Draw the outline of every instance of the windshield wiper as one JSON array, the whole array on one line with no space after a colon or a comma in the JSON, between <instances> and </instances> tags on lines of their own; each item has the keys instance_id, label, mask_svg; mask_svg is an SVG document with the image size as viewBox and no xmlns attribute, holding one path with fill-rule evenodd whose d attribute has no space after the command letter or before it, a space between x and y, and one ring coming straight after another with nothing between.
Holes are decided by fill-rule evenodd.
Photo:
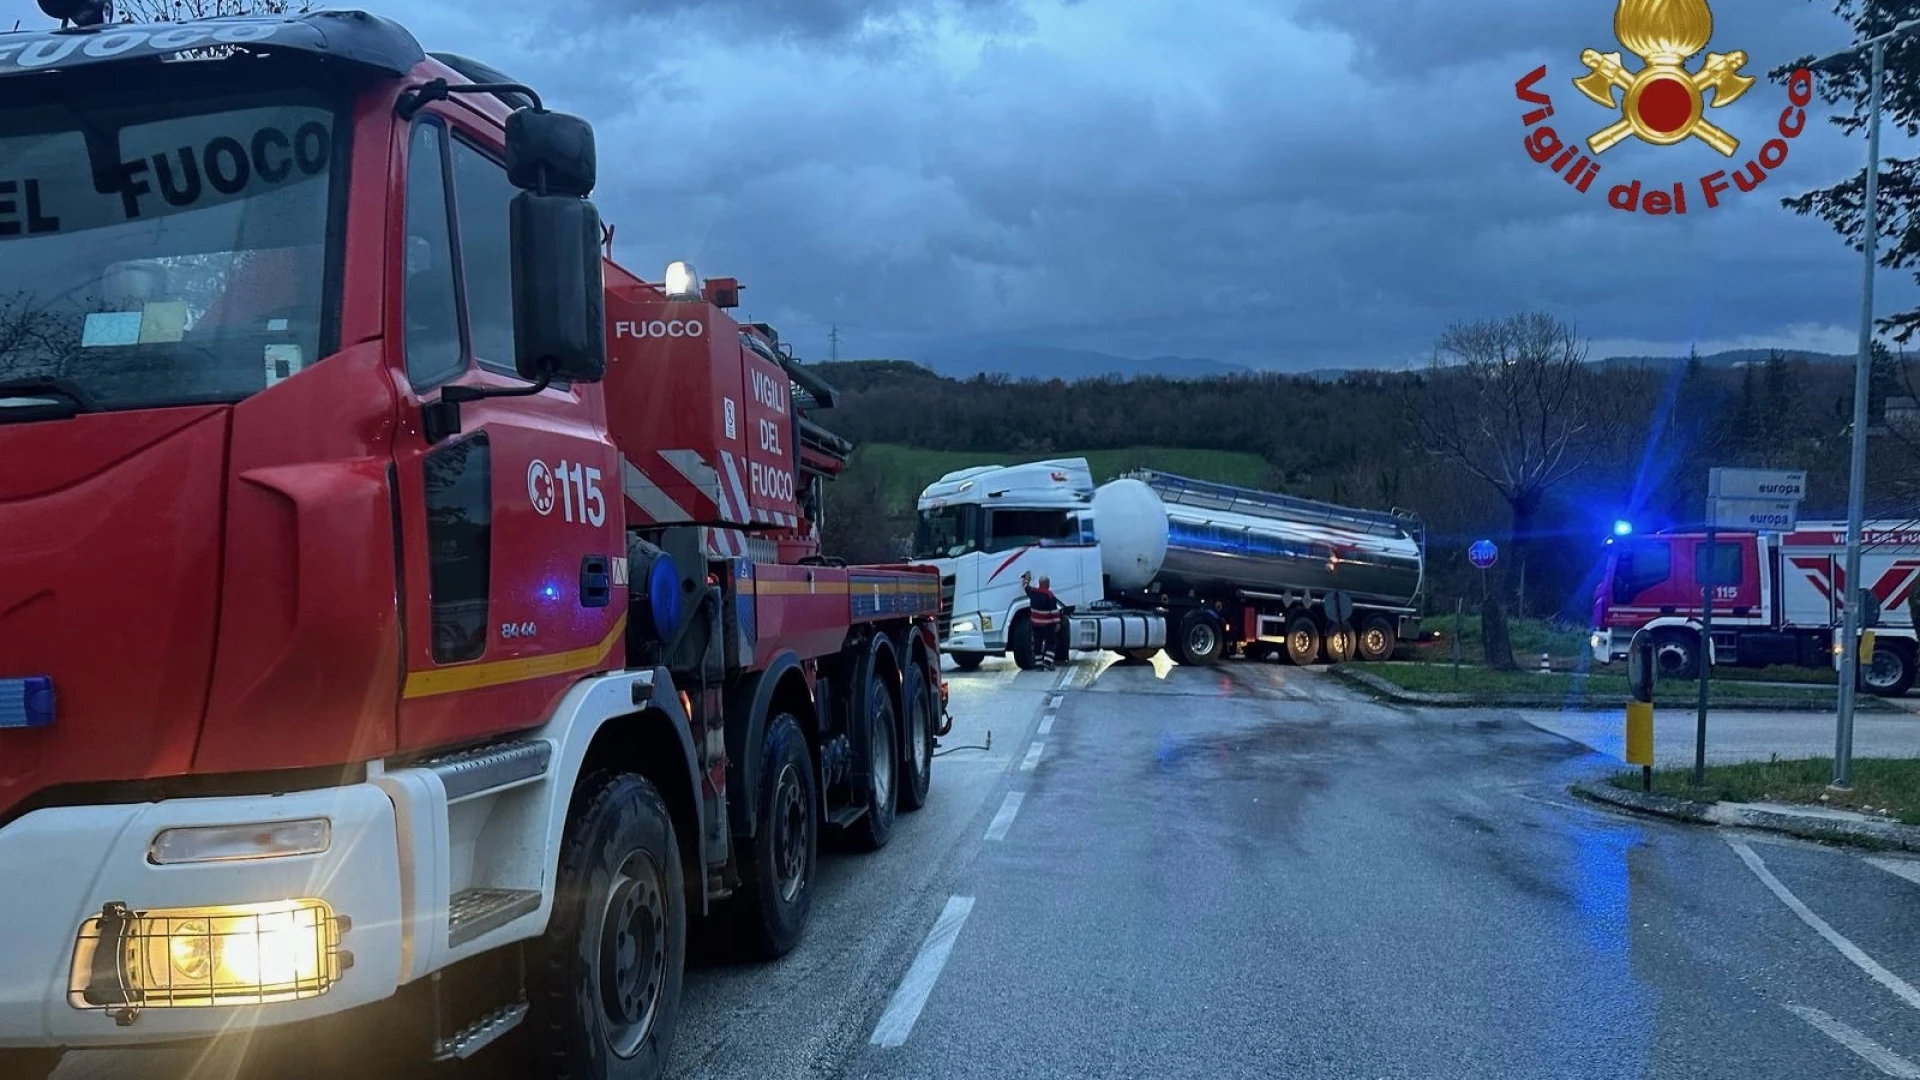
<instances>
[{"instance_id":1,"label":"windshield wiper","mask_svg":"<svg viewBox=\"0 0 1920 1080\"><path fill-rule=\"evenodd\" d=\"M86 390L73 380L60 376L34 376L0 380L0 423L69 418L84 412L100 412L100 405Z\"/></svg>"}]
</instances>

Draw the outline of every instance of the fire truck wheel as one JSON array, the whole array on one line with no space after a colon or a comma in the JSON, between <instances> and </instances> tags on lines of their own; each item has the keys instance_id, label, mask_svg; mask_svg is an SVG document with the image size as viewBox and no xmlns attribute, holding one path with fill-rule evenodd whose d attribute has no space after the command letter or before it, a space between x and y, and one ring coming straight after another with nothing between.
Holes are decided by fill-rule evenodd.
<instances>
[{"instance_id":1,"label":"fire truck wheel","mask_svg":"<svg viewBox=\"0 0 1920 1080\"><path fill-rule=\"evenodd\" d=\"M986 657L986 653L974 652L958 652L950 654L957 668L964 672L971 672L979 669Z\"/></svg>"},{"instance_id":2,"label":"fire truck wheel","mask_svg":"<svg viewBox=\"0 0 1920 1080\"><path fill-rule=\"evenodd\" d=\"M1915 657L1912 647L1903 642L1889 642L1875 646L1872 663L1861 671L1861 684L1869 693L1882 697L1899 697L1906 694L1915 681Z\"/></svg>"},{"instance_id":3,"label":"fire truck wheel","mask_svg":"<svg viewBox=\"0 0 1920 1080\"><path fill-rule=\"evenodd\" d=\"M1392 620L1385 615L1373 614L1368 616L1361 622L1356 652L1358 659L1367 662L1382 662L1391 659L1398 647L1397 634Z\"/></svg>"},{"instance_id":4,"label":"fire truck wheel","mask_svg":"<svg viewBox=\"0 0 1920 1080\"><path fill-rule=\"evenodd\" d=\"M683 870L672 821L664 801L650 782L630 773L589 778L577 794L559 860L552 919L530 958L528 1035L545 1074L566 1080L654 1080L664 1074L675 1029L686 952L687 909Z\"/></svg>"},{"instance_id":5,"label":"fire truck wheel","mask_svg":"<svg viewBox=\"0 0 1920 1080\"><path fill-rule=\"evenodd\" d=\"M1033 632L1027 615L1024 611L1017 616L1009 629L1009 650L1018 668L1022 670L1032 670L1038 667L1032 638Z\"/></svg>"},{"instance_id":6,"label":"fire truck wheel","mask_svg":"<svg viewBox=\"0 0 1920 1080\"><path fill-rule=\"evenodd\" d=\"M1356 631L1350 622L1342 621L1329 628L1321 642L1321 659L1328 664L1342 664L1351 661L1355 652L1357 637Z\"/></svg>"},{"instance_id":7,"label":"fire truck wheel","mask_svg":"<svg viewBox=\"0 0 1920 1080\"><path fill-rule=\"evenodd\" d=\"M916 811L926 804L930 790L936 727L938 723L937 708L925 666L916 660L910 665L906 689L905 745L902 757L904 775L899 794L899 809L905 812Z\"/></svg>"},{"instance_id":8,"label":"fire truck wheel","mask_svg":"<svg viewBox=\"0 0 1920 1080\"><path fill-rule=\"evenodd\" d=\"M734 899L739 931L750 952L762 958L774 959L790 951L799 941L810 909L811 891L818 856L820 804L812 761L799 725L792 714L782 712L771 718L763 746L759 779L758 820L754 838L741 842L743 886Z\"/></svg>"},{"instance_id":9,"label":"fire truck wheel","mask_svg":"<svg viewBox=\"0 0 1920 1080\"><path fill-rule=\"evenodd\" d=\"M1655 672L1658 677L1690 680L1698 677L1699 645L1698 634L1686 631L1662 631L1654 635Z\"/></svg>"},{"instance_id":10,"label":"fire truck wheel","mask_svg":"<svg viewBox=\"0 0 1920 1080\"><path fill-rule=\"evenodd\" d=\"M46 1080L60 1064L63 1051L58 1049L17 1049L13 1050L0 1050L0 1076L12 1080Z\"/></svg>"},{"instance_id":11,"label":"fire truck wheel","mask_svg":"<svg viewBox=\"0 0 1920 1080\"><path fill-rule=\"evenodd\" d=\"M877 671L869 676L866 693L866 711L868 719L868 811L849 827L847 835L857 850L868 852L878 851L888 843L895 822L900 771L899 724L892 697L884 681Z\"/></svg>"},{"instance_id":12,"label":"fire truck wheel","mask_svg":"<svg viewBox=\"0 0 1920 1080\"><path fill-rule=\"evenodd\" d=\"M1296 613L1288 619L1285 631L1285 657L1289 663L1301 666L1311 665L1319 658L1321 633L1313 619L1304 613Z\"/></svg>"}]
</instances>

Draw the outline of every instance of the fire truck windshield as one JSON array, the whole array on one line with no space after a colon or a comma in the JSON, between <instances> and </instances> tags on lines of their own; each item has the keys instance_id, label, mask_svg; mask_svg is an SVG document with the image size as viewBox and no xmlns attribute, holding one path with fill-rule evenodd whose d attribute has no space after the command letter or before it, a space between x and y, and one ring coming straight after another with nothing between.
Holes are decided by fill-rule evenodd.
<instances>
[{"instance_id":1,"label":"fire truck windshield","mask_svg":"<svg viewBox=\"0 0 1920 1080\"><path fill-rule=\"evenodd\" d=\"M327 288L330 196L342 151L332 102L310 91L253 91L241 96L116 95L96 100L0 107L0 422L5 422L8 403L33 401L4 393L9 386L55 386L78 407L109 410L239 400L303 370L333 346Z\"/></svg>"}]
</instances>

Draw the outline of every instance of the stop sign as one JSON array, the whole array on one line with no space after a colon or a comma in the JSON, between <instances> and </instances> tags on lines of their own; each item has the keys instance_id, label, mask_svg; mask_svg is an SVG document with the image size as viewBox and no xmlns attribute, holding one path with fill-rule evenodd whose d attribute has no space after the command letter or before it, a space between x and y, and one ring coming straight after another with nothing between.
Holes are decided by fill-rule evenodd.
<instances>
[{"instance_id":1,"label":"stop sign","mask_svg":"<svg viewBox=\"0 0 1920 1080\"><path fill-rule=\"evenodd\" d=\"M1494 543L1485 539L1474 542L1469 548L1468 557L1473 566L1483 570L1489 568L1496 562L1498 553Z\"/></svg>"}]
</instances>

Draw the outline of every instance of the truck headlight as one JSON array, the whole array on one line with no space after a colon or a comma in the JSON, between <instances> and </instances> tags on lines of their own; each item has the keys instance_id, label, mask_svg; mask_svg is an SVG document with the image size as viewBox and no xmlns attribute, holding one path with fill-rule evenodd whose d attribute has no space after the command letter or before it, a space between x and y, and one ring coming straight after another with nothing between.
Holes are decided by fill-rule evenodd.
<instances>
[{"instance_id":1,"label":"truck headlight","mask_svg":"<svg viewBox=\"0 0 1920 1080\"><path fill-rule=\"evenodd\" d=\"M954 623L951 629L953 634L962 634L971 633L976 630L976 625L974 621L970 619L966 619Z\"/></svg>"},{"instance_id":2,"label":"truck headlight","mask_svg":"<svg viewBox=\"0 0 1920 1080\"><path fill-rule=\"evenodd\" d=\"M122 904L110 904L81 928L75 948L69 999L74 1008L142 1008L261 1004L313 997L325 993L352 963L352 955L339 948L339 939L349 928L348 919L334 916L329 904L316 898L255 904L135 911Z\"/></svg>"}]
</instances>

